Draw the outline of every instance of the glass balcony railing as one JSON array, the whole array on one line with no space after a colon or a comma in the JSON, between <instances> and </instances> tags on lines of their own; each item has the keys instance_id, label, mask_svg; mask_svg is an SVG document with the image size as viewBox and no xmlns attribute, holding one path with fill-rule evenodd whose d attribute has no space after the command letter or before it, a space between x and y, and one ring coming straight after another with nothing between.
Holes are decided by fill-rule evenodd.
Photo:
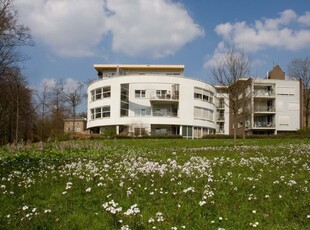
<instances>
[{"instance_id":1,"label":"glass balcony railing","mask_svg":"<svg viewBox=\"0 0 310 230\"><path fill-rule=\"evenodd\" d=\"M161 117L177 117L178 115L177 113L169 112L162 112L156 111L152 113L152 116Z\"/></svg>"},{"instance_id":2,"label":"glass balcony railing","mask_svg":"<svg viewBox=\"0 0 310 230\"><path fill-rule=\"evenodd\" d=\"M275 96L275 95L274 91L268 90L255 90L254 93L254 97L271 97Z\"/></svg>"},{"instance_id":3,"label":"glass balcony railing","mask_svg":"<svg viewBox=\"0 0 310 230\"><path fill-rule=\"evenodd\" d=\"M273 128L275 127L275 123L274 122L258 121L254 121L254 123L253 127L256 128Z\"/></svg>"},{"instance_id":4,"label":"glass balcony railing","mask_svg":"<svg viewBox=\"0 0 310 230\"><path fill-rule=\"evenodd\" d=\"M179 96L178 95L170 94L167 94L163 95L159 95L151 96L151 98L149 99L154 100L179 100Z\"/></svg>"}]
</instances>

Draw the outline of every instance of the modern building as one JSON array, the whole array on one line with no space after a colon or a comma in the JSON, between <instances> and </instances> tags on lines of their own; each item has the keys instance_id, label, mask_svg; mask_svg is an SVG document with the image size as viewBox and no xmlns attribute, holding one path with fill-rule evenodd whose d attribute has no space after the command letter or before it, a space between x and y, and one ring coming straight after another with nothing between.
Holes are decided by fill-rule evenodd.
<instances>
[{"instance_id":1,"label":"modern building","mask_svg":"<svg viewBox=\"0 0 310 230\"><path fill-rule=\"evenodd\" d=\"M88 88L88 119L87 128L93 132L102 133L106 130L114 129L117 134L132 135L155 134L181 135L186 138L199 138L207 134L211 134L215 133L217 128L216 119L217 108L215 95L216 91L214 87L202 81L186 78L184 76L184 65L93 65L98 73L99 79L91 83Z\"/></svg>"},{"instance_id":2,"label":"modern building","mask_svg":"<svg viewBox=\"0 0 310 230\"><path fill-rule=\"evenodd\" d=\"M203 81L184 77L184 65L109 65L97 64L93 66L98 74L98 79L90 83L88 90L88 110L87 129L94 133L101 133L110 132L121 135L150 135L154 134L181 135L185 138L200 138L205 135L217 133L224 134L232 134L231 114L229 104L229 96L225 91L225 87L215 87ZM296 131L301 127L300 94L300 81L288 81L283 78L284 73L275 68L269 75L268 79L247 79L250 83L247 90L253 92L249 101L250 113L244 123L240 122L239 130L243 127L247 134L275 134L279 132Z\"/></svg>"},{"instance_id":3,"label":"modern building","mask_svg":"<svg viewBox=\"0 0 310 230\"><path fill-rule=\"evenodd\" d=\"M240 81L246 82L244 89L240 90L240 97L249 97L242 101L246 103L243 108L240 108L238 122L237 133L240 134L244 132L248 135L257 134L265 135L276 134L286 132L292 132L296 131L302 127L303 119L302 114L302 86L300 81L292 80L285 80L285 74L277 64L268 74L266 78L262 79L257 78L257 79L250 78L237 80ZM229 133L233 134L233 124L231 114L228 109L229 119ZM244 109L248 112L244 114Z\"/></svg>"}]
</instances>

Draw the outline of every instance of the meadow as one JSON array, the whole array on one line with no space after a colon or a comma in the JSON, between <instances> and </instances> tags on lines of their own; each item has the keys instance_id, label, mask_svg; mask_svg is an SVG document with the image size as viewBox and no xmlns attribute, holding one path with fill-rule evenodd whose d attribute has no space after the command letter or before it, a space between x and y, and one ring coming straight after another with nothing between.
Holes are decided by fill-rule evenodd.
<instances>
[{"instance_id":1,"label":"meadow","mask_svg":"<svg viewBox=\"0 0 310 230\"><path fill-rule=\"evenodd\" d=\"M33 144L29 145L5 146L0 148L0 229L147 229L214 229L218 230L239 229L310 229L310 198L309 194L310 166L310 139L239 140L235 143L231 140L217 140L145 139L128 139L124 140L91 140Z\"/></svg>"}]
</instances>

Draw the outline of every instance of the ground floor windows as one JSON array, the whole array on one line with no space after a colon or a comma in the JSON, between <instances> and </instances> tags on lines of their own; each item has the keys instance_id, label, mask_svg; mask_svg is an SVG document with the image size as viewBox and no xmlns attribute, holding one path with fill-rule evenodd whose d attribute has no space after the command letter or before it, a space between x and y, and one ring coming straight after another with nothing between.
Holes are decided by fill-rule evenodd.
<instances>
[{"instance_id":1,"label":"ground floor windows","mask_svg":"<svg viewBox=\"0 0 310 230\"><path fill-rule=\"evenodd\" d=\"M215 132L215 130L213 129L202 127L194 127L194 138L202 138L202 137L210 134L214 134Z\"/></svg>"},{"instance_id":2,"label":"ground floor windows","mask_svg":"<svg viewBox=\"0 0 310 230\"><path fill-rule=\"evenodd\" d=\"M193 132L192 134L193 128L192 126L182 126L182 136L186 138L192 138Z\"/></svg>"},{"instance_id":3,"label":"ground floor windows","mask_svg":"<svg viewBox=\"0 0 310 230\"><path fill-rule=\"evenodd\" d=\"M136 136L136 137L149 135L160 136L176 136L180 135L184 138L190 139L197 138L201 138L207 135L215 133L215 129L206 127L192 126L167 125L153 124L155 125L137 124L129 124L131 125L109 126L103 126L95 128L92 128L92 132L96 133L107 134L111 136L115 135Z\"/></svg>"},{"instance_id":4,"label":"ground floor windows","mask_svg":"<svg viewBox=\"0 0 310 230\"><path fill-rule=\"evenodd\" d=\"M151 125L151 131L152 135L178 135L180 134L179 129L180 131L180 127L179 126L169 125Z\"/></svg>"},{"instance_id":5,"label":"ground floor windows","mask_svg":"<svg viewBox=\"0 0 310 230\"><path fill-rule=\"evenodd\" d=\"M90 110L91 114L91 120L103 118L108 117L110 117L110 106L103 106L105 107L101 107L95 108Z\"/></svg>"},{"instance_id":6,"label":"ground floor windows","mask_svg":"<svg viewBox=\"0 0 310 230\"><path fill-rule=\"evenodd\" d=\"M134 135L137 136L142 136L147 135L147 132L145 128L134 128Z\"/></svg>"}]
</instances>

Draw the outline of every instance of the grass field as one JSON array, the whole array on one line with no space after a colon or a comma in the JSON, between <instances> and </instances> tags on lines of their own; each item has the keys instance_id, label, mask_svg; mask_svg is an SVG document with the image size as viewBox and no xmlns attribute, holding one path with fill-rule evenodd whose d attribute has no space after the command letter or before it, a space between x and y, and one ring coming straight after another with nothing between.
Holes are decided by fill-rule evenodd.
<instances>
[{"instance_id":1,"label":"grass field","mask_svg":"<svg viewBox=\"0 0 310 230\"><path fill-rule=\"evenodd\" d=\"M0 148L0 229L217 229L310 229L310 198L309 191L310 169L310 140L267 140L239 140L235 143L231 140L185 140L128 139L124 140L78 141L50 143L27 146L8 146Z\"/></svg>"}]
</instances>

